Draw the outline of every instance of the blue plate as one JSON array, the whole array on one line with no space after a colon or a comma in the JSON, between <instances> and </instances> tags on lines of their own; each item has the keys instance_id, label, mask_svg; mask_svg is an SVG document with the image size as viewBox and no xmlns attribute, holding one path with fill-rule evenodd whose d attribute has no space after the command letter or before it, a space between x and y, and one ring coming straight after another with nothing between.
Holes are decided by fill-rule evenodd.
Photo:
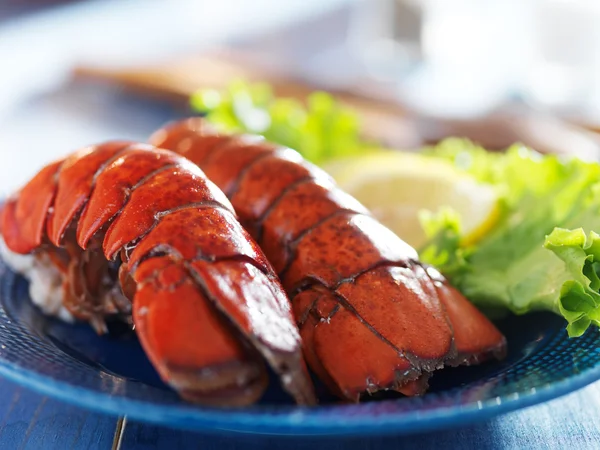
<instances>
[{"instance_id":1,"label":"blue plate","mask_svg":"<svg viewBox=\"0 0 600 450\"><path fill-rule=\"evenodd\" d=\"M340 404L331 399L314 408L296 408L274 382L260 404L249 408L229 410L194 406L182 401L160 381L131 332L114 326L110 337L98 337L86 324L71 325L43 316L29 300L27 281L9 270L0 259L0 374L43 393L90 409L169 426L199 431L233 431L251 433L287 435L332 435L401 434L465 424L548 400L578 389L600 378L600 342L597 329L592 329L579 339L568 339L562 318L547 314L534 314L522 317L511 317L497 323L508 339L509 355L504 362L442 370L432 378L431 391L423 397L377 400L355 405Z\"/></svg>"}]
</instances>

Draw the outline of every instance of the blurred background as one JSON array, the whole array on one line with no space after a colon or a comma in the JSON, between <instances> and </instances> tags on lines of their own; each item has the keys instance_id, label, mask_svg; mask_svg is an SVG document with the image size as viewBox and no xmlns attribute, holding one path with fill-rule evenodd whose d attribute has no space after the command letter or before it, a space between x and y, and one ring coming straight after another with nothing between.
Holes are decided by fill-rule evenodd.
<instances>
[{"instance_id":1,"label":"blurred background","mask_svg":"<svg viewBox=\"0 0 600 450\"><path fill-rule=\"evenodd\" d=\"M503 148L518 139L542 151L572 152L598 160L600 120L600 3L596 0L285 0L218 0L94 0L88 1L0 0L0 195L15 187L46 161L84 144L114 138L146 139L148 133L166 121L189 113L187 97L200 87L222 87L238 77L270 82L279 94L300 97L315 89L329 90L362 113L364 133L397 148L413 148L449 135L468 136L491 148Z\"/></svg>"}]
</instances>

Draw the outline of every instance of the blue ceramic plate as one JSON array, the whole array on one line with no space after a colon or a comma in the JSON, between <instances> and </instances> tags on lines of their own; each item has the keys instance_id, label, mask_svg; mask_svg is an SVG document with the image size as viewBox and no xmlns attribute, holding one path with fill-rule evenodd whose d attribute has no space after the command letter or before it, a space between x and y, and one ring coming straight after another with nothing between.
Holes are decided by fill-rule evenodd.
<instances>
[{"instance_id":1,"label":"blue ceramic plate","mask_svg":"<svg viewBox=\"0 0 600 450\"><path fill-rule=\"evenodd\" d=\"M110 337L99 337L86 325L70 325L43 316L29 300L27 281L12 272L0 260L0 374L45 394L91 409L164 425L200 431L232 431L266 434L310 435L323 434L332 435L406 433L461 425L548 400L575 390L600 378L600 342L596 328L577 339L568 339L561 318L546 314L512 317L498 323L509 342L509 357L501 363L490 363L477 367L465 367L441 371L432 378L431 391L421 398L401 398L372 401L356 405L336 404L332 399L315 408L296 408L274 382L260 405L244 409L230 410L193 406L180 401L176 394L163 385L150 365L134 336L127 330L114 328Z\"/></svg>"}]
</instances>

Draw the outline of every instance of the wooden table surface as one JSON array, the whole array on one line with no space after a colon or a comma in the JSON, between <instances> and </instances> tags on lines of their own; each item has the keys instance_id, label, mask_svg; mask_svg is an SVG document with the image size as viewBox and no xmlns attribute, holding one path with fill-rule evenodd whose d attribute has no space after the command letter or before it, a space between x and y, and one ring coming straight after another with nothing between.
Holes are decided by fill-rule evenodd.
<instances>
[{"instance_id":1,"label":"wooden table surface","mask_svg":"<svg viewBox=\"0 0 600 450\"><path fill-rule=\"evenodd\" d=\"M277 449L284 448L292 450L347 449L351 450L398 449L418 450L437 449L596 449L600 448L600 383L596 383L570 395L536 406L502 416L476 425L455 429L401 437L348 438L344 439L287 437L263 437L237 434L213 435L200 434L128 421L121 428L118 418L95 413L37 394L4 379L0 379L0 449L63 450L67 449L80 450L107 450L117 448L124 450L168 450L172 449L191 450Z\"/></svg>"}]
</instances>

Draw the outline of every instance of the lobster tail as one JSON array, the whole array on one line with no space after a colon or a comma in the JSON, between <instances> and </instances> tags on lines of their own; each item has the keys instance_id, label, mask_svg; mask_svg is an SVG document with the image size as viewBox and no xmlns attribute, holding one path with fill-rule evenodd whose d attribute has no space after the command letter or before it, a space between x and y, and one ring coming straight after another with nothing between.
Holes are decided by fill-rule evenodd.
<instances>
[{"instance_id":1,"label":"lobster tail","mask_svg":"<svg viewBox=\"0 0 600 450\"><path fill-rule=\"evenodd\" d=\"M237 405L253 403L263 394L268 380L265 362L279 375L285 388L302 404L314 404L315 398L302 358L299 332L294 323L289 302L272 268L259 248L239 223L227 198L196 166L174 153L146 145L127 142L110 142L83 150L46 168L7 203L0 218L1 231L8 249L16 253L34 252L37 258L48 258L62 276L64 291L64 306L77 319L89 321L99 333L106 332L105 318L114 314L128 317L131 312L141 344L162 378L188 399L208 404Z\"/></svg>"},{"instance_id":2,"label":"lobster tail","mask_svg":"<svg viewBox=\"0 0 600 450\"><path fill-rule=\"evenodd\" d=\"M150 140L155 145L176 151L197 164L228 196L242 223L256 240L271 262L292 302L294 314L304 343L304 353L309 366L335 394L356 402L362 394L391 389L411 396L425 391L430 373L446 365L471 364L493 356L502 357L506 344L504 338L492 324L438 273L420 264L416 251L374 219L360 203L340 190L326 173L302 159L297 152L245 137L223 136L198 117L171 124L155 133Z\"/></svg>"}]
</instances>

